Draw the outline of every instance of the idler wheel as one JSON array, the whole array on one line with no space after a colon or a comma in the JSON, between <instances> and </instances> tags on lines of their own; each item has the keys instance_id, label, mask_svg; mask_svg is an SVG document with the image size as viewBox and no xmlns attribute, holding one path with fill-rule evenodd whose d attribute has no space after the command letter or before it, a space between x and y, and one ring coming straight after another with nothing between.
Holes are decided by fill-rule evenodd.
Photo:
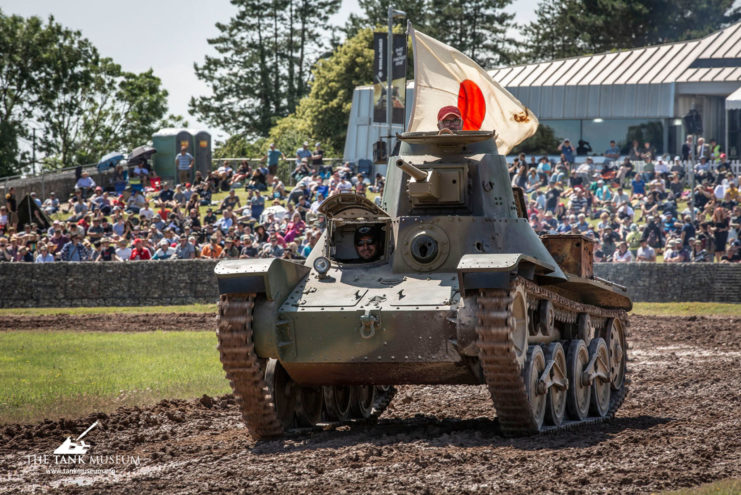
<instances>
[{"instance_id":1,"label":"idler wheel","mask_svg":"<svg viewBox=\"0 0 741 495\"><path fill-rule=\"evenodd\" d=\"M595 416L604 417L608 412L611 392L610 367L610 361L606 343L602 338L596 338L590 343L589 348L590 364L592 364L591 377L591 411Z\"/></svg>"},{"instance_id":2,"label":"idler wheel","mask_svg":"<svg viewBox=\"0 0 741 495\"><path fill-rule=\"evenodd\" d=\"M531 345L528 351L526 362L522 372L522 375L532 414L538 430L542 427L546 409L546 403L547 391L539 386L540 378L546 367L546 361L542 350L539 345Z\"/></svg>"},{"instance_id":3,"label":"idler wheel","mask_svg":"<svg viewBox=\"0 0 741 495\"><path fill-rule=\"evenodd\" d=\"M366 419L371 417L375 398L375 386L369 385L358 385L351 388L351 395L352 399L350 403L351 405L352 417L360 419Z\"/></svg>"},{"instance_id":4,"label":"idler wheel","mask_svg":"<svg viewBox=\"0 0 741 495\"><path fill-rule=\"evenodd\" d=\"M548 390L548 396L546 402L545 418L547 423L551 425L558 426L562 424L565 417L568 388L568 376L566 362L566 356L562 344L555 342L548 345L545 355L547 365L553 363L551 367L549 377L551 384Z\"/></svg>"},{"instance_id":5,"label":"idler wheel","mask_svg":"<svg viewBox=\"0 0 741 495\"><path fill-rule=\"evenodd\" d=\"M351 387L347 386L324 386L323 391L325 406L327 414L329 420L336 421L348 421L351 417Z\"/></svg>"},{"instance_id":6,"label":"idler wheel","mask_svg":"<svg viewBox=\"0 0 741 495\"><path fill-rule=\"evenodd\" d=\"M285 429L290 428L293 422L296 405L297 386L290 377L282 366L278 360L272 358L268 360L265 372L265 380L267 384L270 395L272 396L277 417Z\"/></svg>"},{"instance_id":7,"label":"idler wheel","mask_svg":"<svg viewBox=\"0 0 741 495\"><path fill-rule=\"evenodd\" d=\"M524 289L518 286L511 294L512 300L510 307L510 319L509 324L511 328L510 339L512 343L517 361L522 366L524 365L528 351L528 324L527 303Z\"/></svg>"},{"instance_id":8,"label":"idler wheel","mask_svg":"<svg viewBox=\"0 0 741 495\"><path fill-rule=\"evenodd\" d=\"M604 333L610 359L610 377L611 385L613 390L620 390L624 385L626 370L626 345L624 327L623 323L618 319L611 318L607 320Z\"/></svg>"},{"instance_id":9,"label":"idler wheel","mask_svg":"<svg viewBox=\"0 0 741 495\"><path fill-rule=\"evenodd\" d=\"M296 418L299 425L308 427L313 426L320 422L323 409L323 392L321 387L303 387L298 387L296 411Z\"/></svg>"},{"instance_id":10,"label":"idler wheel","mask_svg":"<svg viewBox=\"0 0 741 495\"><path fill-rule=\"evenodd\" d=\"M589 411L591 390L590 383L584 380L584 374L589 363L589 351L584 341L580 339L575 339L570 342L566 357L566 363L569 386L567 394L567 410L570 416L576 420L584 420L588 415Z\"/></svg>"}]
</instances>

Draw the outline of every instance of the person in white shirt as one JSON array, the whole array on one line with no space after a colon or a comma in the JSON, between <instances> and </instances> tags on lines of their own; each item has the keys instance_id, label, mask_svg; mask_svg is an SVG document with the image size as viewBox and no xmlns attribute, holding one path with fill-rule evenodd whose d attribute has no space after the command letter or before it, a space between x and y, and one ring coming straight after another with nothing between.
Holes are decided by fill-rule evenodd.
<instances>
[{"instance_id":1,"label":"person in white shirt","mask_svg":"<svg viewBox=\"0 0 741 495\"><path fill-rule=\"evenodd\" d=\"M116 254L120 259L125 261L130 259L131 253L132 252L131 248L127 246L127 240L122 238L118 242L118 247L116 250Z\"/></svg>"},{"instance_id":2,"label":"person in white shirt","mask_svg":"<svg viewBox=\"0 0 741 495\"><path fill-rule=\"evenodd\" d=\"M155 213L154 211L149 208L149 203L147 202L143 208L139 210L139 215L144 218L148 219L148 220L154 217Z\"/></svg>"},{"instance_id":3,"label":"person in white shirt","mask_svg":"<svg viewBox=\"0 0 741 495\"><path fill-rule=\"evenodd\" d=\"M633 261L633 257L631 253L628 249L628 244L624 241L619 244L618 250L613 254L613 262L620 263L629 262Z\"/></svg>"}]
</instances>

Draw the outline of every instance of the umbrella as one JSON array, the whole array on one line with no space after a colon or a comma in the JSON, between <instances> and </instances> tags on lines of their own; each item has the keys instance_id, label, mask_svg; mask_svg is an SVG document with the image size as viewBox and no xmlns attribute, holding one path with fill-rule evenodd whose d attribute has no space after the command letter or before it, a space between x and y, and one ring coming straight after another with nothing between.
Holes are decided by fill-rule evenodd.
<instances>
[{"instance_id":1,"label":"umbrella","mask_svg":"<svg viewBox=\"0 0 741 495\"><path fill-rule=\"evenodd\" d=\"M123 154L119 152L112 152L107 154L102 157L97 165L98 171L101 172L116 166L116 164L124 158Z\"/></svg>"},{"instance_id":2,"label":"umbrella","mask_svg":"<svg viewBox=\"0 0 741 495\"><path fill-rule=\"evenodd\" d=\"M127 162L130 164L134 164L141 160L145 159L149 159L157 151L153 147L144 145L136 148L128 155Z\"/></svg>"}]
</instances>

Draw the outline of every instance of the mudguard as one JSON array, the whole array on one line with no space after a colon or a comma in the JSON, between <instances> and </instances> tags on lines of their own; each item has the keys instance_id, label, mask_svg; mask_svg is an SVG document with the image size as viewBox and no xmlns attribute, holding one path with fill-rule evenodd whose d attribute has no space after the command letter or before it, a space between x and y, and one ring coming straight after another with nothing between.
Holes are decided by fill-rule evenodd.
<instances>
[{"instance_id":1,"label":"mudguard","mask_svg":"<svg viewBox=\"0 0 741 495\"><path fill-rule=\"evenodd\" d=\"M220 294L245 293L264 294L267 300L281 302L287 296L300 280L304 278L310 271L310 267L279 258L224 260L219 262L214 269L217 279Z\"/></svg>"},{"instance_id":2,"label":"mudguard","mask_svg":"<svg viewBox=\"0 0 741 495\"><path fill-rule=\"evenodd\" d=\"M458 281L461 294L465 296L467 291L486 288L493 289L508 289L511 274L516 274L532 280L535 274L550 274L555 275L560 274L560 270L556 267L530 256L520 253L499 253L497 254L469 254L462 256L457 266Z\"/></svg>"}]
</instances>

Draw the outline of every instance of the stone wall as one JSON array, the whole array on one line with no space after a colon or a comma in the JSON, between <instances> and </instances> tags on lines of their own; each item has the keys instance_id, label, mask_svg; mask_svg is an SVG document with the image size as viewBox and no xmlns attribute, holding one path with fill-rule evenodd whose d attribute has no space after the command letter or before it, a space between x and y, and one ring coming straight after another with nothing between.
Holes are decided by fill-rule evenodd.
<instances>
[{"instance_id":1,"label":"stone wall","mask_svg":"<svg viewBox=\"0 0 741 495\"><path fill-rule=\"evenodd\" d=\"M219 298L213 271L216 262L207 260L177 261L156 261L116 263L54 263L46 264L0 263L0 307L130 306L167 305L215 302ZM660 302L677 301L709 301L735 303L741 302L741 264L631 264L596 264L595 269L596 275L627 287L634 301Z\"/></svg>"},{"instance_id":2,"label":"stone wall","mask_svg":"<svg viewBox=\"0 0 741 495\"><path fill-rule=\"evenodd\" d=\"M598 263L595 267L595 275L622 285L627 288L632 299L636 302L665 302L688 301L741 303L741 264L699 263L631 263L624 264Z\"/></svg>"}]
</instances>

